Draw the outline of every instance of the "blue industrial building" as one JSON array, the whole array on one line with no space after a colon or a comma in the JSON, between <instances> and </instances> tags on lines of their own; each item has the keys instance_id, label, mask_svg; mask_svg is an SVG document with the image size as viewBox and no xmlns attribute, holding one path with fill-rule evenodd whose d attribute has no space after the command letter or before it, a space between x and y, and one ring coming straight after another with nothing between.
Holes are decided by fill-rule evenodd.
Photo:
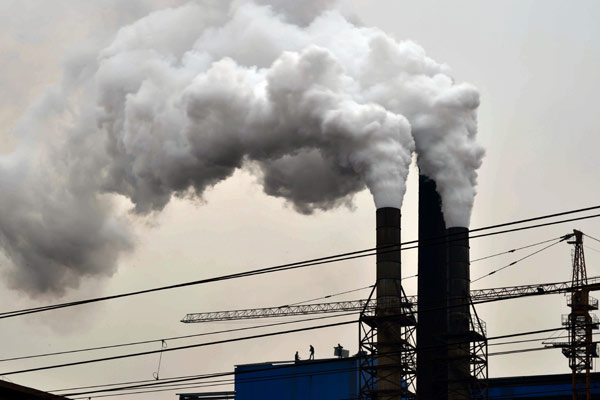
<instances>
[{"instance_id":1,"label":"blue industrial building","mask_svg":"<svg viewBox=\"0 0 600 400\"><path fill-rule=\"evenodd\" d=\"M235 367L235 392L192 394L180 394L180 400L220 399L251 400L348 400L358 398L359 390L358 358L352 357L306 361L297 361L273 362L239 365ZM489 379L488 400L516 400L520 399L533 400L571 400L571 374L559 374L557 375L541 375L497 378ZM592 399L600 400L600 373L592 373L591 377L592 385Z\"/></svg>"},{"instance_id":2,"label":"blue industrial building","mask_svg":"<svg viewBox=\"0 0 600 400\"><path fill-rule=\"evenodd\" d=\"M358 358L345 358L343 359L329 359L310 361L284 362L275 362L241 365L235 367L235 384L236 400L267 399L290 400L354 399L358 397Z\"/></svg>"},{"instance_id":3,"label":"blue industrial building","mask_svg":"<svg viewBox=\"0 0 600 400\"><path fill-rule=\"evenodd\" d=\"M489 380L489 390L488 394L490 400L498 399L528 399L561 400L572 399L571 374L558 374L556 375L542 375L511 377L495 378ZM591 373L591 387L592 399L600 399L600 373Z\"/></svg>"}]
</instances>

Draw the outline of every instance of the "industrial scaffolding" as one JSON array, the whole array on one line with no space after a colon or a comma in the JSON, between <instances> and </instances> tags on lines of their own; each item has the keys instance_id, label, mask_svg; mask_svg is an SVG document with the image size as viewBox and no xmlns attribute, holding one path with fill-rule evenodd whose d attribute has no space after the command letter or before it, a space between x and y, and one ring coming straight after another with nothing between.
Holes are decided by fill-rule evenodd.
<instances>
[{"instance_id":1,"label":"industrial scaffolding","mask_svg":"<svg viewBox=\"0 0 600 400\"><path fill-rule=\"evenodd\" d=\"M378 317L372 305L374 301L373 296L374 288L364 306L359 319L359 400L371 400L381 398L381 393L377 389L378 370L377 365L378 350L377 327L384 323L393 323L396 327L397 339L401 346L399 357L400 363L397 367L402 369L402 380L395 383L397 387L395 393L386 393L386 395L394 394L399 399L416 399L416 339L417 313L415 309L415 303L408 300L403 291L403 301L398 313L392 317ZM484 321L479 318L473 303L469 300L472 311L469 323L470 327L468 336L470 373L468 385L471 399L484 400L488 399L488 347L486 325Z\"/></svg>"},{"instance_id":2,"label":"industrial scaffolding","mask_svg":"<svg viewBox=\"0 0 600 400\"><path fill-rule=\"evenodd\" d=\"M400 306L393 315L379 316L376 312L376 308L371 305L374 303L373 294L376 288L374 287L360 315L359 324L359 400L370 400L383 398L406 399L416 399L416 321L415 303L409 301L401 287L402 297ZM395 334L395 342L398 354L392 354L399 363L394 367L401 371L401 379L392 381L382 366L378 365L378 357L382 355L379 349L377 333L379 327L384 325L388 327L392 326ZM383 378L394 388L383 393L377 384Z\"/></svg>"},{"instance_id":3,"label":"industrial scaffolding","mask_svg":"<svg viewBox=\"0 0 600 400\"><path fill-rule=\"evenodd\" d=\"M590 285L587 278L583 244L583 233L575 229L573 235L574 240L567 242L574 245L572 257L572 280L570 292L567 296L567 304L571 309L570 313L562 316L562 325L568 330L568 342L556 343L548 343L552 347L561 348L563 355L569 359L569 366L572 372L572 400L580 399L591 400L591 390L590 373L593 367L593 359L598 357L598 345L593 340L593 331L599 329L599 322L597 316L589 312L598 309L598 300L590 296L589 292L598 285Z\"/></svg>"}]
</instances>

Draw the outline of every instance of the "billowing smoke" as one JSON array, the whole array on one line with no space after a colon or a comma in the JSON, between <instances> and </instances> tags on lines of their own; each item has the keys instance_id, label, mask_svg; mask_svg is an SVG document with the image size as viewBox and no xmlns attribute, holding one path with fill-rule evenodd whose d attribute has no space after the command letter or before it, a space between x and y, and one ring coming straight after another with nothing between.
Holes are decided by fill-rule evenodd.
<instances>
[{"instance_id":1,"label":"billowing smoke","mask_svg":"<svg viewBox=\"0 0 600 400\"><path fill-rule=\"evenodd\" d=\"M466 84L454 84L445 65L434 62L416 43L394 40L378 29L359 27L349 22L326 1L308 1L290 10L289 2L260 0L221 2L192 2L182 7L158 11L120 30L106 48L74 55L67 64L63 81L32 106L16 131L22 142L13 154L0 158L0 183L4 189L0 195L0 244L14 265L11 274L13 283L34 293L61 293L67 287L76 287L81 277L113 274L119 254L133 247L127 221L113 209L114 194L131 200L135 215L161 211L173 196L202 196L207 189L232 175L237 169L247 168L257 174L266 194L286 199L298 212L305 213L351 204L354 194L368 187L377 207L401 207L412 152L417 151L420 169L439 183L448 226L468 226L476 175L483 152L474 142L478 91Z\"/></svg>"}]
</instances>

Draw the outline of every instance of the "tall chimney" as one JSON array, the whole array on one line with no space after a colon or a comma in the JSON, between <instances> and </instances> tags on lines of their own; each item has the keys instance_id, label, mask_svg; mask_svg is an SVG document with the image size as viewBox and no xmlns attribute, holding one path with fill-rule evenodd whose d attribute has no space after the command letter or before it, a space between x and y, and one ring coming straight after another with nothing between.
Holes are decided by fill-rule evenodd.
<instances>
[{"instance_id":1,"label":"tall chimney","mask_svg":"<svg viewBox=\"0 0 600 400\"><path fill-rule=\"evenodd\" d=\"M377 324L377 347L378 351L377 362L377 384L378 400L399 400L403 382L401 355L402 345L400 339L400 329L397 323L398 316L401 312L401 261L400 248L401 216L400 209L387 207L377 209L376 219L377 229L377 306L376 310Z\"/></svg>"},{"instance_id":2,"label":"tall chimney","mask_svg":"<svg viewBox=\"0 0 600 400\"><path fill-rule=\"evenodd\" d=\"M447 337L447 325L448 315L446 306L447 300L448 281L447 266L446 228L441 207L441 199L436 189L436 182L423 175L419 175L419 200L418 237L419 241L418 260L418 313L417 336L417 395L419 400L443 400L448 399L447 381L448 377L447 349L446 345Z\"/></svg>"},{"instance_id":3,"label":"tall chimney","mask_svg":"<svg viewBox=\"0 0 600 400\"><path fill-rule=\"evenodd\" d=\"M469 229L464 227L452 227L447 230L448 238L448 361L448 400L470 400L469 386L470 382L470 345L469 341L470 323L470 312L469 308L470 284L469 239Z\"/></svg>"}]
</instances>

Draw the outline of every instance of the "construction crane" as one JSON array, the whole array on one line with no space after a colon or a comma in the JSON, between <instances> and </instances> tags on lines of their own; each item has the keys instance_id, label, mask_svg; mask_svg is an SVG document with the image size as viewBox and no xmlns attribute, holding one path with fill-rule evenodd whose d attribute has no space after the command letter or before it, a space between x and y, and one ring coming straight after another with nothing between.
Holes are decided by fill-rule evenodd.
<instances>
[{"instance_id":1,"label":"construction crane","mask_svg":"<svg viewBox=\"0 0 600 400\"><path fill-rule=\"evenodd\" d=\"M591 400L590 372L593 367L593 358L598 358L598 345L593 340L593 331L599 328L598 318L594 314L590 314L590 310L598 310L598 300L590 296L589 292L600 287L597 283L590 285L587 276L583 245L583 233L575 229L572 236L574 240L567 242L574 245L573 255L572 259L573 263L571 287L567 296L567 304L571 310L570 314L562 316L562 323L568 331L568 342L554 343L546 343L547 347L561 348L563 353L569 360L569 366L572 371L572 400L580 399Z\"/></svg>"},{"instance_id":2,"label":"construction crane","mask_svg":"<svg viewBox=\"0 0 600 400\"><path fill-rule=\"evenodd\" d=\"M199 323L280 317L330 313L361 312L367 305L367 299L347 301L293 305L288 305L272 307L234 310L187 314L180 322L186 323ZM572 281L524 285L474 290L471 291L471 298L474 303L480 301L501 300L524 297L570 292L572 287L578 287L582 285L573 285ZM588 278L585 289L587 292L594 290L600 290L600 277ZM408 302L417 305L417 296L407 296ZM372 300L368 303L368 307L375 308L375 304Z\"/></svg>"}]
</instances>

